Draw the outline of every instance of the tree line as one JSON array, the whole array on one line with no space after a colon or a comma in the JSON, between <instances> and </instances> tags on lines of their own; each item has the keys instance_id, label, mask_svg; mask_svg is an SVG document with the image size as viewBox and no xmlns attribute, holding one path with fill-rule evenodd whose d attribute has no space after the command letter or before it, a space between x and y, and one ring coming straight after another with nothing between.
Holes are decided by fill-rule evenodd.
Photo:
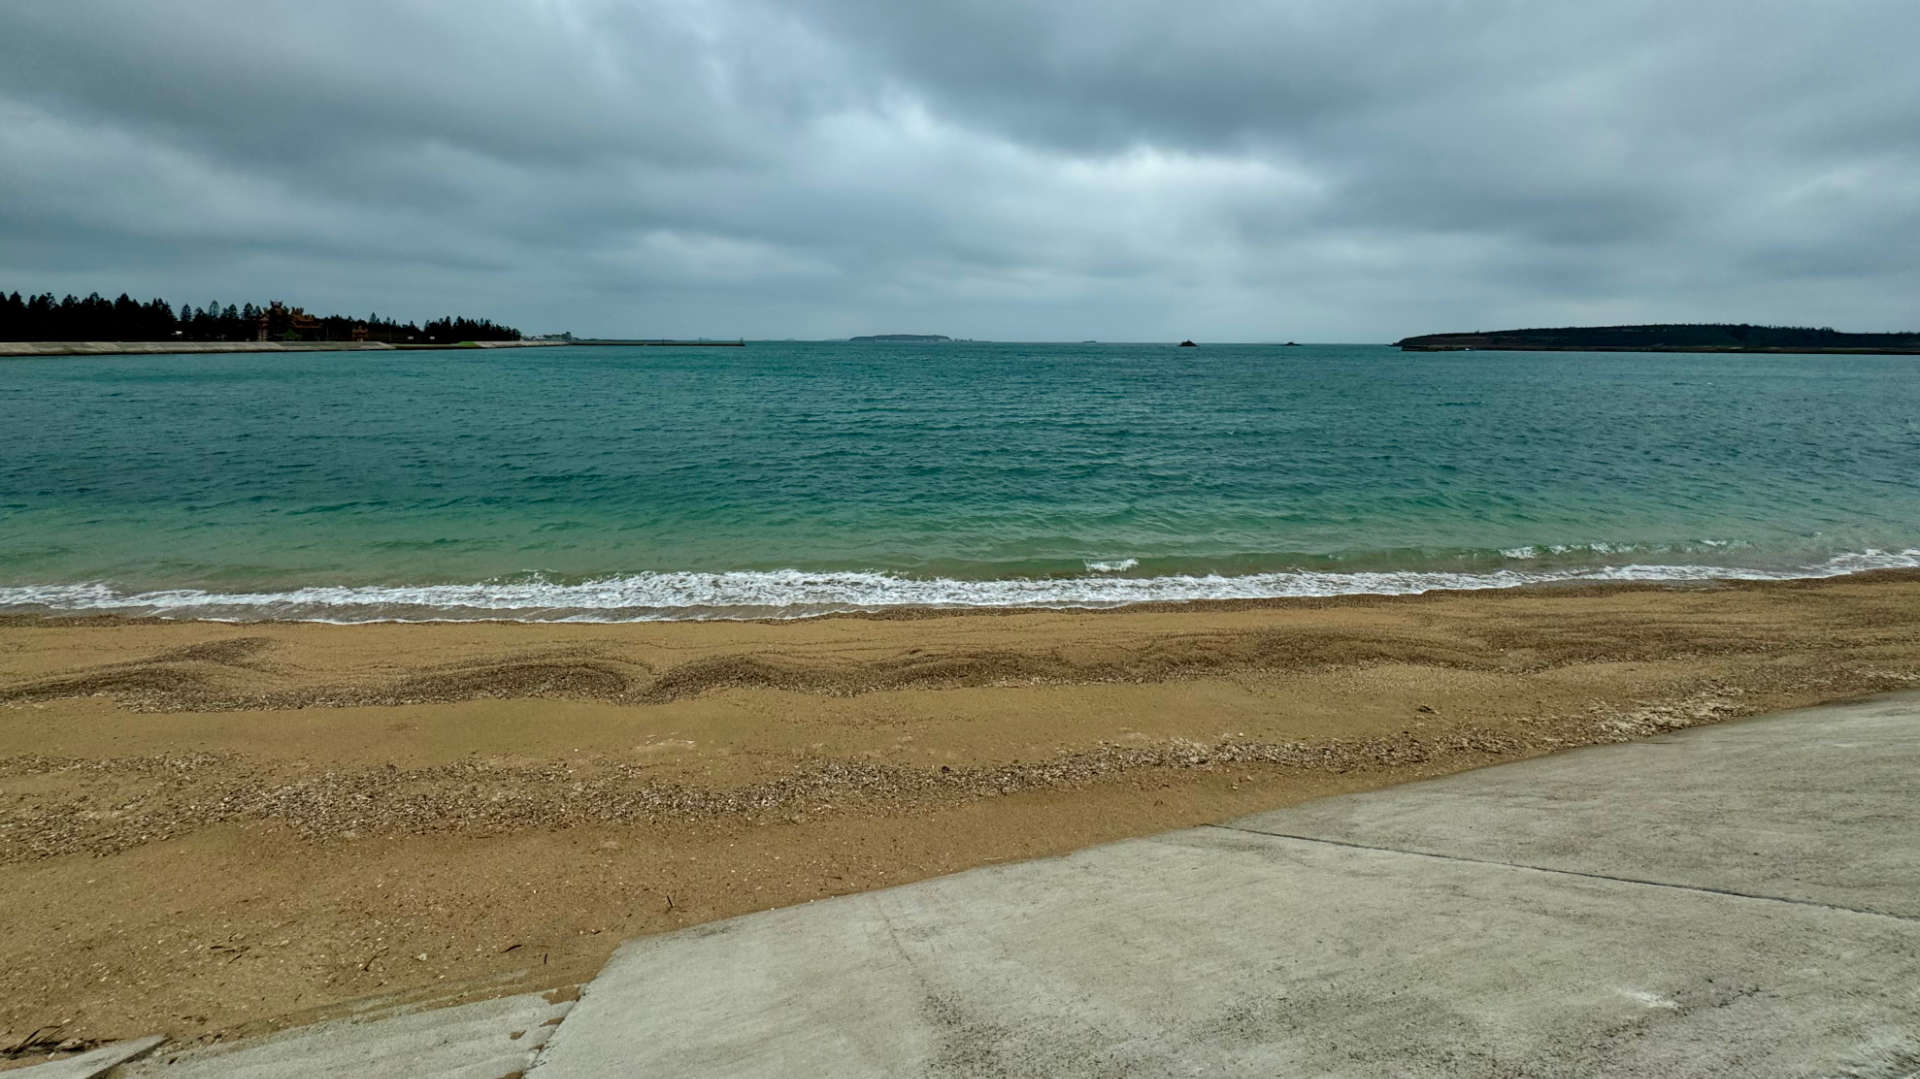
<instances>
[{"instance_id":1,"label":"tree line","mask_svg":"<svg viewBox=\"0 0 1920 1079\"><path fill-rule=\"evenodd\" d=\"M464 341L520 340L520 330L484 319L450 316L419 324L381 318L376 312L362 319L338 315L314 316L276 302L268 305L209 303L203 306L173 305L159 298L142 303L124 293L111 301L96 293L80 298L70 294L58 300L51 292L24 297L18 291L0 295L0 341L250 341L259 339L265 318L267 338L276 341L340 341L363 340L397 343L447 344Z\"/></svg>"}]
</instances>

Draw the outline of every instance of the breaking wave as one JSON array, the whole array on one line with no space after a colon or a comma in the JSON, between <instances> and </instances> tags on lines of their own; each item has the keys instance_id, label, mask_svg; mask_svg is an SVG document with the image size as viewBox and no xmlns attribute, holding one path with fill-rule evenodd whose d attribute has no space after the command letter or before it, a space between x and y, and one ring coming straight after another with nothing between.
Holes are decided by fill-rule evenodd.
<instances>
[{"instance_id":1,"label":"breaking wave","mask_svg":"<svg viewBox=\"0 0 1920 1079\"><path fill-rule=\"evenodd\" d=\"M1920 568L1920 547L1896 551L1868 550L1785 571L1688 564L1639 564L1559 570L1502 569L1483 573L1416 571L1348 572L1293 571L1222 575L1115 576L1129 566L1090 563L1088 577L979 579L921 578L874 572L741 571L644 573L565 583L537 576L464 584L405 586L309 587L283 591L231 592L184 589L124 592L102 583L0 587L0 611L12 613L96 613L206 620L288 620L334 622L503 620L600 622L787 618L899 608L1106 608L1140 603L1356 595L1401 595L1443 590L1498 589L1560 581L1621 581L1776 580L1828 577L1879 569Z\"/></svg>"}]
</instances>

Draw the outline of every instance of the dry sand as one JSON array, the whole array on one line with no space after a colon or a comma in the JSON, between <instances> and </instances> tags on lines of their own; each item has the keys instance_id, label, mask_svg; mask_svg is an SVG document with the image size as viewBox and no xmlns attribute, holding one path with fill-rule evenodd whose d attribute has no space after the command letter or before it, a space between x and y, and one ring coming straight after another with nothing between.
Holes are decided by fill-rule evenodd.
<instances>
[{"instance_id":1,"label":"dry sand","mask_svg":"<svg viewBox=\"0 0 1920 1079\"><path fill-rule=\"evenodd\" d=\"M1920 684L1920 572L1891 572L1822 581L1671 588L1629 586L1046 613L919 614L782 623L578 625L472 624L339 626L14 619L0 631L0 1059L43 1059L47 1048L164 1031L182 1039L232 1037L387 1001L457 999L568 985L589 978L619 939L719 918L1596 742Z\"/></svg>"}]
</instances>

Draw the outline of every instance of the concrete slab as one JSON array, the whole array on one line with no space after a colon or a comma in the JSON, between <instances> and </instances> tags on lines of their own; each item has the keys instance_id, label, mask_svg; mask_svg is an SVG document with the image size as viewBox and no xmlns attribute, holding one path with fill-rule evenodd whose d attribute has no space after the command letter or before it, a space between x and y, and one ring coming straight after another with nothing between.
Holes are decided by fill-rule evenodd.
<instances>
[{"instance_id":1,"label":"concrete slab","mask_svg":"<svg viewBox=\"0 0 1920 1079\"><path fill-rule=\"evenodd\" d=\"M1662 744L1610 747L1261 815L1236 827L1204 828L732 920L624 945L540 1056L538 1079L628 1075L1406 1075L1909 1076L1920 1069L1920 920L1905 912L1920 881L1920 830L1899 801L1920 764L1920 703L1911 698L1693 732ZM1383 849L1405 839L1433 849Z\"/></svg>"},{"instance_id":2,"label":"concrete slab","mask_svg":"<svg viewBox=\"0 0 1920 1079\"><path fill-rule=\"evenodd\" d=\"M525 1072L573 1003L552 1003L544 995L525 995L374 1019L348 1019L301 1028L257 1040L172 1054L159 1054L113 1072L113 1079L290 1079L294 1077L406 1077L410 1079L505 1079Z\"/></svg>"},{"instance_id":3,"label":"concrete slab","mask_svg":"<svg viewBox=\"0 0 1920 1079\"><path fill-rule=\"evenodd\" d=\"M1646 741L1591 748L1416 784L1369 796L1328 799L1233 822L1238 827L1341 842L1720 889L1920 917L1920 694L1902 694L1859 704L1821 708L1674 733Z\"/></svg>"},{"instance_id":4,"label":"concrete slab","mask_svg":"<svg viewBox=\"0 0 1920 1079\"><path fill-rule=\"evenodd\" d=\"M68 1058L5 1072L9 1079L92 1079L104 1075L117 1066L150 1052L166 1040L164 1036L155 1035L111 1043Z\"/></svg>"}]
</instances>

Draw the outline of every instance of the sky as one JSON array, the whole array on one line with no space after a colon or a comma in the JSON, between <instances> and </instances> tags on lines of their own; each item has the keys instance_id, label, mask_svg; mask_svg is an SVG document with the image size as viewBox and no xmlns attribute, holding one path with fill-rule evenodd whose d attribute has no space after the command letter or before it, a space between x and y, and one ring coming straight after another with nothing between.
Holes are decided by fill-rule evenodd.
<instances>
[{"instance_id":1,"label":"sky","mask_svg":"<svg viewBox=\"0 0 1920 1079\"><path fill-rule=\"evenodd\" d=\"M8 0L0 6L0 289L234 303L279 298L320 311L423 319L453 313L492 317L536 334L777 338L913 331L1002 340L1386 341L1421 332L1656 321L1743 321L1873 330L1920 330L1920 13L1911 0L1509 0L1047 0L325 0Z\"/></svg>"}]
</instances>

